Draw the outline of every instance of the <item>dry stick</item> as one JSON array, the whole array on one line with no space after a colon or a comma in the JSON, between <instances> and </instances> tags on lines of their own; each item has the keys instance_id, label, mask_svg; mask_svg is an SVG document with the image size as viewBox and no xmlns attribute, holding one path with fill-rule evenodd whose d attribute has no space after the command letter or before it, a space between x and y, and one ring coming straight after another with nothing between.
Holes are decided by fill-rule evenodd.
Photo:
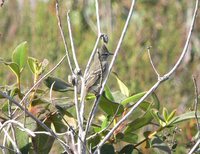
<instances>
[{"instance_id":1,"label":"dry stick","mask_svg":"<svg viewBox=\"0 0 200 154\"><path fill-rule=\"evenodd\" d=\"M150 50L151 47L148 47L147 49L149 58L150 60L150 64L151 62L152 67L156 74L158 79L160 78L160 75L156 69L151 57Z\"/></svg>"},{"instance_id":2,"label":"dry stick","mask_svg":"<svg viewBox=\"0 0 200 154\"><path fill-rule=\"evenodd\" d=\"M80 148L80 147L83 142L80 136L80 134L83 134L83 125L80 113L80 111L78 103L78 91L77 82L74 86L74 99L76 111L78 124L79 128L78 140L79 150ZM71 25L69 15L69 10L67 13L67 21L69 34L71 45L73 57L74 62L76 67L76 71L77 71L74 76L76 81L77 81L77 74L78 74L82 73L80 72L80 68L78 64L75 51L75 47L74 46L72 33L71 29Z\"/></svg>"},{"instance_id":3,"label":"dry stick","mask_svg":"<svg viewBox=\"0 0 200 154\"><path fill-rule=\"evenodd\" d=\"M61 22L59 14L59 9L58 0L56 0L56 13L58 24L58 25L60 32L64 45L66 53L68 63L72 74L74 74L71 62L69 55L67 44L64 36L64 32L63 31Z\"/></svg>"},{"instance_id":4,"label":"dry stick","mask_svg":"<svg viewBox=\"0 0 200 154\"><path fill-rule=\"evenodd\" d=\"M61 140L61 138L60 140L56 134L43 123L38 119L31 113L20 104L11 97L7 95L1 91L0 90L0 94L4 97L6 98L17 106L22 110L30 117L34 120L42 127L48 132L56 139L62 144L60 145L63 145L66 151L67 149L67 152L69 147Z\"/></svg>"},{"instance_id":5,"label":"dry stick","mask_svg":"<svg viewBox=\"0 0 200 154\"><path fill-rule=\"evenodd\" d=\"M94 153L96 153L111 136L116 129L127 119L140 104L149 96L158 88L160 84L169 78L175 71L181 63L184 57L187 52L187 50L191 37L191 36L193 29L197 14L198 8L198 6L199 0L196 0L196 3L194 12L192 22L190 26L190 28L185 45L183 50L178 60L172 69L167 73L164 76L160 77L158 81L153 85L151 89L149 89L145 95L137 102L125 116L118 122L104 138L98 145L97 148Z\"/></svg>"},{"instance_id":6,"label":"dry stick","mask_svg":"<svg viewBox=\"0 0 200 154\"><path fill-rule=\"evenodd\" d=\"M94 58L95 54L97 50L97 47L98 45L102 34L101 33L100 25L99 10L98 0L95 0L96 13L97 23L97 30L98 36L94 47L90 57L87 64L84 74L84 76L85 77L81 78L82 84L81 89L81 93L80 106L81 104L80 111L80 116L82 117L81 122L83 124L84 109L85 105L84 98L85 100L84 96L85 97L84 95L85 91L84 92L85 88L85 81L86 75L88 71L92 61ZM84 148L86 145L86 144L85 140L86 136L85 132L81 134L80 130L79 133L81 136L81 138L84 142L82 147ZM81 150L79 146L79 150L78 152L82 152L80 150ZM82 150L85 152L85 149Z\"/></svg>"},{"instance_id":7,"label":"dry stick","mask_svg":"<svg viewBox=\"0 0 200 154\"><path fill-rule=\"evenodd\" d=\"M197 123L197 127L198 133L200 131L200 127L198 117L198 102L199 104L198 97L198 92L199 90L198 89L196 80L194 76L193 77L193 81L195 89L195 98L196 96L194 103L195 117ZM198 135L198 139L200 136L200 135Z\"/></svg>"},{"instance_id":8,"label":"dry stick","mask_svg":"<svg viewBox=\"0 0 200 154\"><path fill-rule=\"evenodd\" d=\"M18 146L17 146L15 141L13 141L13 139L10 136L9 134L8 131L7 131L3 128L3 130L5 135L11 143L14 149L16 149L16 151L17 153L21 153L20 150L18 149ZM0 126L2 126L1 122L0 122ZM3 149L3 153L5 153L4 149ZM4 144L4 146L6 145ZM4 138L5 139L5 138ZM5 141L5 140L4 140Z\"/></svg>"},{"instance_id":9,"label":"dry stick","mask_svg":"<svg viewBox=\"0 0 200 154\"><path fill-rule=\"evenodd\" d=\"M100 90L99 95L96 100L94 104L95 104L93 108L93 112L91 113L92 115L91 120L90 118L88 129L90 128L91 124L92 121L97 108L98 104L100 100L100 96L102 95L106 82L111 71L114 64L115 60L117 56L121 45L127 30L133 11L133 8L135 4L135 0L133 0L131 6L131 8L130 8L128 16L125 24L121 35L118 43L116 48L111 62L109 68L108 73L105 78L102 84L102 86Z\"/></svg>"},{"instance_id":10,"label":"dry stick","mask_svg":"<svg viewBox=\"0 0 200 154\"><path fill-rule=\"evenodd\" d=\"M198 141L196 143L189 152L188 154L193 154L197 148L200 143L200 139L198 139Z\"/></svg>"},{"instance_id":11,"label":"dry stick","mask_svg":"<svg viewBox=\"0 0 200 154\"><path fill-rule=\"evenodd\" d=\"M75 65L77 73L80 74L81 69L80 69L77 59L74 45L72 33L71 25L69 15L70 10L69 12L68 10L67 15L67 22L68 26L69 36L70 39L72 52L73 58Z\"/></svg>"}]
</instances>

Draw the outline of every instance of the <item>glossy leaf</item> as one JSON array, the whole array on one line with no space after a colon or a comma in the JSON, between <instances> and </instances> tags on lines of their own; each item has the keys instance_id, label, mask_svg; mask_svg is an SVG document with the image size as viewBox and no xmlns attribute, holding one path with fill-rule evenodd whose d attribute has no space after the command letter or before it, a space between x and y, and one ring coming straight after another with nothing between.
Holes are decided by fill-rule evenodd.
<instances>
[{"instance_id":1,"label":"glossy leaf","mask_svg":"<svg viewBox=\"0 0 200 154\"><path fill-rule=\"evenodd\" d=\"M124 110L124 109L122 105L115 102L111 101L110 100L106 98L105 94L104 92L100 99L99 106L107 115L112 115L112 116L116 114L117 111L117 115L122 114Z\"/></svg>"},{"instance_id":2,"label":"glossy leaf","mask_svg":"<svg viewBox=\"0 0 200 154\"><path fill-rule=\"evenodd\" d=\"M88 147L94 147L100 142L101 138L101 136L97 134L98 135L96 135L92 138L91 138L87 141Z\"/></svg>"},{"instance_id":3,"label":"glossy leaf","mask_svg":"<svg viewBox=\"0 0 200 154\"><path fill-rule=\"evenodd\" d=\"M146 112L144 116L138 118L129 123L125 130L125 134L130 132L134 132L136 130L149 124L153 119L153 117L150 111Z\"/></svg>"},{"instance_id":4,"label":"glossy leaf","mask_svg":"<svg viewBox=\"0 0 200 154\"><path fill-rule=\"evenodd\" d=\"M23 68L26 60L28 48L26 40L25 42L23 42L16 47L13 52L12 57L12 61L16 63L16 65L17 63L21 72Z\"/></svg>"},{"instance_id":5,"label":"glossy leaf","mask_svg":"<svg viewBox=\"0 0 200 154\"><path fill-rule=\"evenodd\" d=\"M174 116L176 112L175 108L170 114L168 117L167 121L169 122Z\"/></svg>"},{"instance_id":6,"label":"glossy leaf","mask_svg":"<svg viewBox=\"0 0 200 154\"><path fill-rule=\"evenodd\" d=\"M142 93L138 93L131 96L127 98L120 103L124 106L126 106L127 104L131 104L130 105L135 103L147 93L145 92L140 92Z\"/></svg>"},{"instance_id":7,"label":"glossy leaf","mask_svg":"<svg viewBox=\"0 0 200 154\"><path fill-rule=\"evenodd\" d=\"M73 90L72 86L64 81L58 78L54 77L47 77L44 81L45 85L49 88L51 88L51 85L54 84L53 86L53 90L55 91L64 92Z\"/></svg>"},{"instance_id":8,"label":"glossy leaf","mask_svg":"<svg viewBox=\"0 0 200 154\"><path fill-rule=\"evenodd\" d=\"M27 63L28 63L29 68L33 74L36 74L37 70L38 62L38 60L32 57L28 57Z\"/></svg>"},{"instance_id":9,"label":"glossy leaf","mask_svg":"<svg viewBox=\"0 0 200 154\"><path fill-rule=\"evenodd\" d=\"M37 134L36 137L33 137L32 140L34 151L36 153L49 153L51 149L55 139L54 137L44 134ZM37 129L34 131L45 131L42 127L38 125ZM50 129L51 123L52 122L47 121L45 123Z\"/></svg>"},{"instance_id":10,"label":"glossy leaf","mask_svg":"<svg viewBox=\"0 0 200 154\"><path fill-rule=\"evenodd\" d=\"M106 85L104 89L105 90L105 94L108 99L112 101L114 101L114 98L111 92L109 87Z\"/></svg>"},{"instance_id":11,"label":"glossy leaf","mask_svg":"<svg viewBox=\"0 0 200 154\"><path fill-rule=\"evenodd\" d=\"M186 120L195 119L196 118L195 115L195 111L190 111L192 112L189 112L182 114L178 116L176 116L173 118L172 119L170 122L170 123L175 124L186 121ZM198 111L197 114L197 116L200 120L200 114Z\"/></svg>"},{"instance_id":12,"label":"glossy leaf","mask_svg":"<svg viewBox=\"0 0 200 154\"><path fill-rule=\"evenodd\" d=\"M166 108L164 106L163 111L163 117L166 122L168 118L168 112Z\"/></svg>"},{"instance_id":13,"label":"glossy leaf","mask_svg":"<svg viewBox=\"0 0 200 154\"><path fill-rule=\"evenodd\" d=\"M168 145L163 142L160 138L156 136L157 137L154 137L151 141L151 145L153 148L157 148L160 152L158 153L164 153L164 152L168 154L171 154L171 150Z\"/></svg>"},{"instance_id":14,"label":"glossy leaf","mask_svg":"<svg viewBox=\"0 0 200 154\"><path fill-rule=\"evenodd\" d=\"M13 73L14 73L17 78L18 81L20 77L20 69L18 64L13 62L5 62L4 64L8 66Z\"/></svg>"},{"instance_id":15,"label":"glossy leaf","mask_svg":"<svg viewBox=\"0 0 200 154\"><path fill-rule=\"evenodd\" d=\"M132 154L134 149L134 145L133 144L129 144L125 146L119 151L119 154Z\"/></svg>"},{"instance_id":16,"label":"glossy leaf","mask_svg":"<svg viewBox=\"0 0 200 154\"><path fill-rule=\"evenodd\" d=\"M115 154L115 152L114 148L112 144L104 144L101 148L100 153L103 154Z\"/></svg>"},{"instance_id":17,"label":"glossy leaf","mask_svg":"<svg viewBox=\"0 0 200 154\"><path fill-rule=\"evenodd\" d=\"M57 114L52 115L50 118L52 122L54 125L54 127L57 133L63 133L67 131L68 129L68 127L63 123L62 118L64 118L60 115L56 113Z\"/></svg>"},{"instance_id":18,"label":"glossy leaf","mask_svg":"<svg viewBox=\"0 0 200 154\"><path fill-rule=\"evenodd\" d=\"M121 81L116 73L113 73L115 77L117 80L121 93L125 95L127 98L129 95L129 90L127 86L125 85L123 81Z\"/></svg>"},{"instance_id":19,"label":"glossy leaf","mask_svg":"<svg viewBox=\"0 0 200 154\"><path fill-rule=\"evenodd\" d=\"M103 129L107 127L110 123L112 119L112 116L109 116L105 117L105 118L103 122L102 121L101 129Z\"/></svg>"},{"instance_id":20,"label":"glossy leaf","mask_svg":"<svg viewBox=\"0 0 200 154\"><path fill-rule=\"evenodd\" d=\"M138 135L134 133L130 132L127 133L126 132L121 140L125 142L134 144L137 143L138 139Z\"/></svg>"},{"instance_id":21,"label":"glossy leaf","mask_svg":"<svg viewBox=\"0 0 200 154\"><path fill-rule=\"evenodd\" d=\"M17 142L19 148L22 153L28 153L29 149L31 145L31 143L29 143L29 137L27 133L27 132L19 130L21 129L16 128L15 130Z\"/></svg>"}]
</instances>

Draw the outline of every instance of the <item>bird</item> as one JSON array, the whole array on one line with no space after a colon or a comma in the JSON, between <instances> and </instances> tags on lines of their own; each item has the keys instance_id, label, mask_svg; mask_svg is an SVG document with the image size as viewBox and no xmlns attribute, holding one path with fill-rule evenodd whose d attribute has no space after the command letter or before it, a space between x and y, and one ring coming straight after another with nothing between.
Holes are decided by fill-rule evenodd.
<instances>
[{"instance_id":1,"label":"bird","mask_svg":"<svg viewBox=\"0 0 200 154\"><path fill-rule=\"evenodd\" d=\"M99 91L102 83L103 82L108 72L109 64L109 59L108 59L110 55L113 55L113 53L109 52L105 44L103 44L100 49L97 49L97 51L95 55L91 65L86 73L85 78L85 91L86 93L91 92L95 94L98 94Z\"/></svg>"}]
</instances>

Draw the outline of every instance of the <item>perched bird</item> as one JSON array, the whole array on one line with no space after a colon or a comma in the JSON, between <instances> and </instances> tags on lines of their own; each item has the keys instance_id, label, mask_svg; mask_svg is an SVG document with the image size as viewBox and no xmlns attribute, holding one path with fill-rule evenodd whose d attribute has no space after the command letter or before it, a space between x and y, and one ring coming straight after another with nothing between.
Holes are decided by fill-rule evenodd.
<instances>
[{"instance_id":1,"label":"perched bird","mask_svg":"<svg viewBox=\"0 0 200 154\"><path fill-rule=\"evenodd\" d=\"M110 55L114 55L113 54L109 52L105 44L104 43L100 49L97 49L97 51L96 55L95 55L91 65L86 73L85 80L85 89L86 93L89 92L95 93L96 94L98 93L101 86L102 81L104 80L108 72L109 64L109 63L108 59Z\"/></svg>"}]
</instances>

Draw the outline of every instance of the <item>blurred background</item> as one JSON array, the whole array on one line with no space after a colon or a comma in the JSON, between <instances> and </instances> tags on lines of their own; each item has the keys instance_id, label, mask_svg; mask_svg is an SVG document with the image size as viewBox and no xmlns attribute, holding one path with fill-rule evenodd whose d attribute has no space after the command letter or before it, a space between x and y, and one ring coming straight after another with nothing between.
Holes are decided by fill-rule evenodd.
<instances>
[{"instance_id":1,"label":"blurred background","mask_svg":"<svg viewBox=\"0 0 200 154\"><path fill-rule=\"evenodd\" d=\"M131 21L126 35L113 69L129 88L132 94L148 90L157 81L157 77L152 68L147 53L147 47L152 46L151 53L153 61L159 73L162 75L171 69L179 57L183 49L192 17L195 1L179 0L180 1L168 0L139 0L136 3ZM55 0L5 0L4 4L0 9L0 57L9 61L12 55L12 52L17 45L24 41L28 42L30 56L40 59L41 61L46 58L50 61L47 70L51 69L61 58L65 53L64 47L57 24L55 9ZM161 101L161 105L171 110L177 108L177 114L186 112L193 108L194 96L194 87L192 79L193 74L197 80L200 89L200 49L200 19L198 15L188 52L181 65L173 76L155 91ZM65 34L69 49L71 51L68 34L66 13L70 10L70 15L75 46L79 63L82 69L84 69L97 37L95 5L94 0L60 0L60 14ZM126 20L131 3L131 0L99 0L99 8L101 31L109 36L108 50L114 51ZM15 82L15 78L4 65L0 65L0 85L10 85ZM53 75L67 81L67 77L70 71L66 60L54 73ZM31 87L32 83L31 74L27 68L24 72L23 82L24 88ZM182 144L191 139L195 133L192 128L187 131L181 136L185 138ZM118 90L115 78L111 75L109 79L108 84L112 91ZM183 127L196 128L195 122L190 122Z\"/></svg>"}]
</instances>

